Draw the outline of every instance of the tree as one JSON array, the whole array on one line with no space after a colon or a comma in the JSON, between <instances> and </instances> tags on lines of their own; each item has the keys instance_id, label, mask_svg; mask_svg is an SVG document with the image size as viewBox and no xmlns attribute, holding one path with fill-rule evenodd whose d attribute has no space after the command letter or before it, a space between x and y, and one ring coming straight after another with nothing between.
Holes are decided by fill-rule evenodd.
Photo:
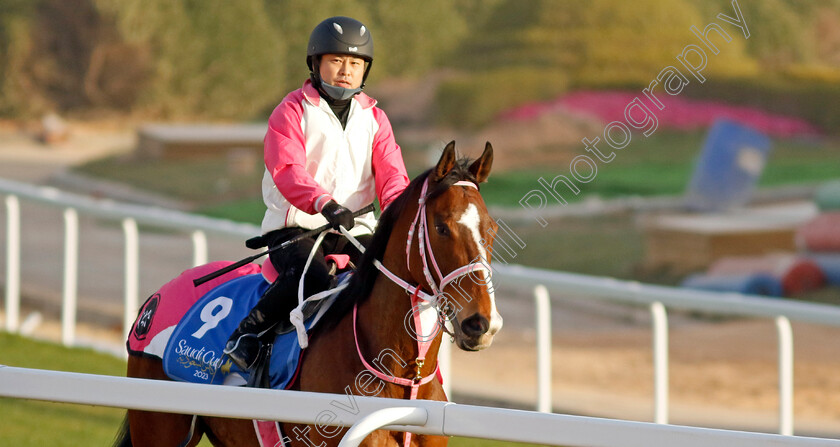
<instances>
[{"instance_id":1,"label":"tree","mask_svg":"<svg viewBox=\"0 0 840 447\"><path fill-rule=\"evenodd\" d=\"M377 75L417 75L427 71L449 56L458 43L465 35L467 30L466 23L451 0L425 0L421 2L385 2L374 0L361 0L366 6L370 14L375 32L375 45L377 57Z\"/></svg>"},{"instance_id":2,"label":"tree","mask_svg":"<svg viewBox=\"0 0 840 447\"><path fill-rule=\"evenodd\" d=\"M461 66L477 65L484 69L502 65L531 66L535 68L555 67L565 70L576 85L588 85L648 83L664 66L676 64L675 56L687 45L699 43L691 30L692 25L702 30L714 17L702 17L690 2L682 0L664 2L653 0L641 0L630 3L607 0L597 0L586 2L539 0L527 1L505 0L472 40L467 42L460 54L467 63ZM743 60L743 37L733 36L732 42L720 45L721 53L709 61L708 71L749 70L749 61Z\"/></svg>"},{"instance_id":3,"label":"tree","mask_svg":"<svg viewBox=\"0 0 840 447\"><path fill-rule=\"evenodd\" d=\"M23 67L31 45L30 36L31 18L34 13L34 3L24 0L0 0L0 115L10 116L27 114L40 107L45 99L35 93L29 81L23 74Z\"/></svg>"},{"instance_id":4,"label":"tree","mask_svg":"<svg viewBox=\"0 0 840 447\"><path fill-rule=\"evenodd\" d=\"M282 44L270 22L262 0L241 0L234 5L220 0L199 1L195 0L98 0L102 8L112 11L119 17L120 30L128 40L142 42L150 49L154 63L152 79L146 91L141 106L149 112L161 116L253 117L277 97L282 87Z\"/></svg>"}]
</instances>

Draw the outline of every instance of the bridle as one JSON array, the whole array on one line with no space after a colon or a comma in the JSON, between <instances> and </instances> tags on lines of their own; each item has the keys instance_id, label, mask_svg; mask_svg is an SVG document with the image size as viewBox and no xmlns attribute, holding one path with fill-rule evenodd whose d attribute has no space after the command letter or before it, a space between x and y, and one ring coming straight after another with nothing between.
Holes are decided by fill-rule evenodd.
<instances>
[{"instance_id":1,"label":"bridle","mask_svg":"<svg viewBox=\"0 0 840 447\"><path fill-rule=\"evenodd\" d=\"M424 276L431 293L425 292L423 284L413 285L390 271L378 260L374 259L373 263L380 272L410 295L414 324L418 336L413 338L417 340L418 355L414 362L415 366L415 377L411 379L386 374L378 370L368 363L361 352L356 325L357 317L357 304L353 309L353 328L356 347L359 358L367 370L384 381L398 385L411 387L410 399L416 399L420 387L435 378L439 371L439 364L436 364L434 372L422 378L421 370L425 363L425 357L436 337L422 337L423 331L420 312L420 306L431 306L436 307L445 299L444 288L457 279L476 271L485 271L488 276L491 272L483 262L472 262L458 268L444 276L441 272L433 252L429 235L426 207L429 181L428 176L423 184L418 202L418 210L409 229L406 244L406 266L410 271L410 256L414 235L417 234L419 251L422 263ZM359 249L363 252L365 248L342 227L341 232ZM479 189L475 183L461 180L451 185ZM406 432L404 445L409 446L411 433ZM437 323L443 328L443 323L440 318ZM433 270L438 279L436 283Z\"/></svg>"},{"instance_id":2,"label":"bridle","mask_svg":"<svg viewBox=\"0 0 840 447\"><path fill-rule=\"evenodd\" d=\"M421 372L425 362L425 357L437 336L422 337L423 331L420 307L436 307L439 315L437 323L442 330L446 330L441 311L438 307L447 297L443 291L448 285L462 277L476 271L484 271L488 276L491 272L486 264L479 261L469 263L443 275L437 262L430 241L426 209L429 181L428 176L423 183L418 202L418 209L409 229L406 244L406 267L410 271L410 256L415 233L417 235L419 252L422 263L423 272L429 291L424 290L424 284L412 284L392 272L377 259L373 259L374 266L385 276L409 294L416 336L418 355L414 361L415 377L405 378L383 373L368 363L361 351L356 324L358 305L354 303L353 312L353 326L354 340L359 358L367 370L383 381L411 388L410 399L416 399L420 386L428 383L436 377L439 372L439 363L432 373L424 377ZM298 290L299 304L290 314L290 321L295 326L301 348L308 347L308 341L302 308L306 302L333 298L341 290L347 287L347 282L332 289L318 293L305 299L303 295L303 278L325 233L322 233L317 239L304 268ZM340 231L360 252L365 253L365 247L343 227L339 227ZM450 185L478 189L474 182L461 180ZM411 433L406 432L404 446L409 447ZM323 306L315 317L315 321L322 316L327 307Z\"/></svg>"}]
</instances>

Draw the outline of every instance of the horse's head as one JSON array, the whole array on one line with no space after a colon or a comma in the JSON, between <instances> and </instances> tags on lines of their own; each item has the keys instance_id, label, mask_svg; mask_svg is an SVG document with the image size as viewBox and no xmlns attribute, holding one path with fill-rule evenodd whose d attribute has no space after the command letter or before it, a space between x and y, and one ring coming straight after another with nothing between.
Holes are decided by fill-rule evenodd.
<instances>
[{"instance_id":1,"label":"horse's head","mask_svg":"<svg viewBox=\"0 0 840 447\"><path fill-rule=\"evenodd\" d=\"M428 192L425 199L426 231L422 237L428 237L426 244L429 263L427 272L418 274L420 270L419 247L411 254L412 274L418 282L429 284L429 272L439 289L438 307L452 324L456 341L461 349L472 351L480 350L490 346L495 334L502 328L502 319L496 307L490 268L493 240L498 227L489 215L483 199L478 190L478 184L486 181L491 169L494 150L488 141L481 157L471 163L456 158L454 141L446 146L440 159L428 176Z\"/></svg>"}]
</instances>

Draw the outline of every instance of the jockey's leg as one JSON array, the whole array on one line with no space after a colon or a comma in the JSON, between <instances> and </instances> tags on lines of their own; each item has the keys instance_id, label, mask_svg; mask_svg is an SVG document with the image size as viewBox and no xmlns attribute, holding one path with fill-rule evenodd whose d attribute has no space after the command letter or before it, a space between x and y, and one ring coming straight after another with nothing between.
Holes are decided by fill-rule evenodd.
<instances>
[{"instance_id":1,"label":"jockey's leg","mask_svg":"<svg viewBox=\"0 0 840 447\"><path fill-rule=\"evenodd\" d=\"M244 370L250 369L257 358L261 344L259 340L260 335L274 326L276 317L282 313L281 309L284 302L282 294L277 292L282 288L282 279L278 279L265 292L257 304L239 324L237 328L231 335L225 346L224 352L229 356L231 360Z\"/></svg>"},{"instance_id":2,"label":"jockey's leg","mask_svg":"<svg viewBox=\"0 0 840 447\"><path fill-rule=\"evenodd\" d=\"M246 370L252 367L257 358L261 344L259 337L280 323L288 320L290 311L298 305L298 286L307 258L314 245L314 240L307 238L271 254L271 261L280 276L266 291L257 304L242 321L226 343L225 352L239 367ZM304 298L326 289L330 282L330 276L322 253L320 249L315 255L306 275L304 283ZM270 241L269 248L297 234L287 235L279 241Z\"/></svg>"}]
</instances>

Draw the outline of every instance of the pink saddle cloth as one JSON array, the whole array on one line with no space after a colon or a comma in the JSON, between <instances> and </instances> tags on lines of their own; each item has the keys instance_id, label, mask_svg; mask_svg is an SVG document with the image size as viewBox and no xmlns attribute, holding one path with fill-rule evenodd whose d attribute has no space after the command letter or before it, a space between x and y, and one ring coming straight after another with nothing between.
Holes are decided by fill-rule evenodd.
<instances>
[{"instance_id":1,"label":"pink saddle cloth","mask_svg":"<svg viewBox=\"0 0 840 447\"><path fill-rule=\"evenodd\" d=\"M130 332L127 343L128 351L133 354L145 354L161 357L169 335L189 308L200 298L216 287L235 278L246 275L260 273L260 266L253 264L248 264L198 286L193 285L194 280L232 264L230 261L217 261L183 271L179 276L162 286L156 293L152 294L142 306Z\"/></svg>"}]
</instances>

